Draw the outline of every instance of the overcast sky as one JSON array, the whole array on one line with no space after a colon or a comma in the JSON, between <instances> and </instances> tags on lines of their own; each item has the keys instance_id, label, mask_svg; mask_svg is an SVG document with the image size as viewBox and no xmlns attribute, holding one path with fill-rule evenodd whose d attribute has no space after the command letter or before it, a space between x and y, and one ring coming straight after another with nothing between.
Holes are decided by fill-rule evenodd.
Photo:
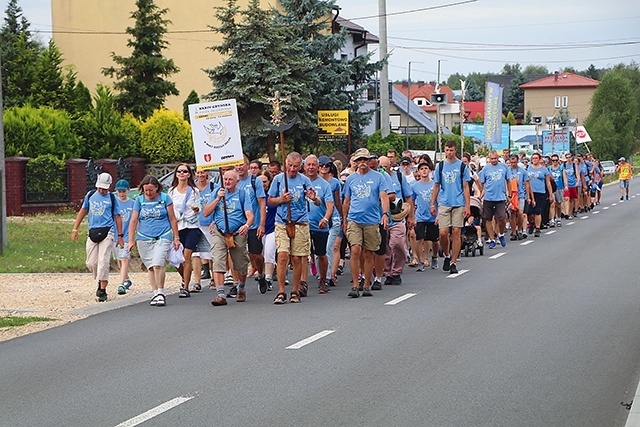
<instances>
[{"instance_id":1,"label":"overcast sky","mask_svg":"<svg viewBox=\"0 0 640 427\"><path fill-rule=\"evenodd\" d=\"M388 44L391 54L389 73L392 80L407 79L409 61L411 61L411 80L436 81L438 60L441 60L441 80L445 80L451 73L490 72L498 73L505 63L520 63L523 69L528 64L545 65L551 72L569 65L581 71L591 64L601 68L621 63L640 62L640 11L636 0L566 0L518 2L499 0L459 0L443 1L387 0L388 28ZM376 35L380 35L378 13L380 0L338 0L342 16L355 22ZM19 4L34 30L46 32L51 30L50 0L19 0ZM9 0L0 0L0 7L3 15Z\"/></svg>"}]
</instances>

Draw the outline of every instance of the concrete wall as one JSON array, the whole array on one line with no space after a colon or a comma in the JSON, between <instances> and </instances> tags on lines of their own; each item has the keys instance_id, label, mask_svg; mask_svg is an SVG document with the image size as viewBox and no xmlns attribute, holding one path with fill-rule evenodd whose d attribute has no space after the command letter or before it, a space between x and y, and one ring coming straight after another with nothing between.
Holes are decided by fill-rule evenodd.
<instances>
[{"instance_id":1,"label":"concrete wall","mask_svg":"<svg viewBox=\"0 0 640 427\"><path fill-rule=\"evenodd\" d=\"M559 116L559 108L554 108L555 96L568 96L568 105L569 117L573 119L577 117L579 123L583 123L589 114L591 106L591 100L596 88L535 88L535 89L525 89L525 95L524 112L531 111L532 116L540 116L544 117Z\"/></svg>"}]
</instances>

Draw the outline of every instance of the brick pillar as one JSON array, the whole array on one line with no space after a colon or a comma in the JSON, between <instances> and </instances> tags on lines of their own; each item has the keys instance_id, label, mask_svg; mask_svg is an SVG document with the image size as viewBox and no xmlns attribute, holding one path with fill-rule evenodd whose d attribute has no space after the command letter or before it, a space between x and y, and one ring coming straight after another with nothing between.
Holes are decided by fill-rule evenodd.
<instances>
[{"instance_id":1,"label":"brick pillar","mask_svg":"<svg viewBox=\"0 0 640 427\"><path fill-rule=\"evenodd\" d=\"M86 167L89 160L81 159L70 159L66 161L66 163L69 169L69 199L72 204L80 206L87 192L86 173Z\"/></svg>"},{"instance_id":2,"label":"brick pillar","mask_svg":"<svg viewBox=\"0 0 640 427\"><path fill-rule=\"evenodd\" d=\"M95 162L103 167L102 173L103 172L109 173L112 177L113 181L110 191L115 191L115 184L118 176L117 169L117 159L102 159Z\"/></svg>"},{"instance_id":3,"label":"brick pillar","mask_svg":"<svg viewBox=\"0 0 640 427\"><path fill-rule=\"evenodd\" d=\"M25 184L26 165L29 159L28 157L10 157L5 159L6 187L6 210L8 216L22 216L22 206L25 202Z\"/></svg>"},{"instance_id":4,"label":"brick pillar","mask_svg":"<svg viewBox=\"0 0 640 427\"><path fill-rule=\"evenodd\" d=\"M131 157L124 159L125 161L131 163L131 180L130 184L131 188L136 188L142 180L146 174L145 167L148 159L136 157Z\"/></svg>"}]
</instances>

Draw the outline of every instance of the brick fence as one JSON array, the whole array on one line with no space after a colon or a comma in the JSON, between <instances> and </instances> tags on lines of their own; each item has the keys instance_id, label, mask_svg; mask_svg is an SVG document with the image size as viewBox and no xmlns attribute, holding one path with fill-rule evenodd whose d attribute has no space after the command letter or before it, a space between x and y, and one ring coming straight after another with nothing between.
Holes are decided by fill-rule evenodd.
<instances>
[{"instance_id":1,"label":"brick fence","mask_svg":"<svg viewBox=\"0 0 640 427\"><path fill-rule=\"evenodd\" d=\"M26 183L25 179L27 162L30 158L22 157L11 157L5 159L6 182L6 208L8 216L19 216L58 210L65 207L78 208L87 192L87 176L86 167L89 160L83 159L70 159L66 161L69 171L69 201L57 203L26 203ZM126 162L131 163L131 180L130 184L132 188L136 187L145 175L145 165L148 160L141 158L126 158ZM111 159L102 159L93 162L102 166L104 172L110 173L114 179L114 188L117 175L117 160Z\"/></svg>"}]
</instances>

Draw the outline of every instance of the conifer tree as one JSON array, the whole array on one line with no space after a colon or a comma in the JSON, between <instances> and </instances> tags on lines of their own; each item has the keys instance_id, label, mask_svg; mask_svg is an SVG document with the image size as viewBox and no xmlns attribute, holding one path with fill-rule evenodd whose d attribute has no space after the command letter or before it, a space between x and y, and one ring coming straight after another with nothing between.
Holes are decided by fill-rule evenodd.
<instances>
[{"instance_id":1,"label":"conifer tree","mask_svg":"<svg viewBox=\"0 0 640 427\"><path fill-rule=\"evenodd\" d=\"M168 96L180 94L175 85L176 84L165 79L179 71L172 59L166 59L161 52L169 45L163 38L167 31L167 26L171 22L163 18L169 9L161 9L151 0L136 0L137 11L132 12L131 17L135 22L134 27L127 27L126 32L132 36L126 45L132 49L130 57L119 56L112 52L111 57L117 66L103 68L103 74L115 78L114 87L118 93L116 97L116 104L121 111L130 112L138 118L145 119L151 116L154 110L160 108Z\"/></svg>"}]
</instances>

